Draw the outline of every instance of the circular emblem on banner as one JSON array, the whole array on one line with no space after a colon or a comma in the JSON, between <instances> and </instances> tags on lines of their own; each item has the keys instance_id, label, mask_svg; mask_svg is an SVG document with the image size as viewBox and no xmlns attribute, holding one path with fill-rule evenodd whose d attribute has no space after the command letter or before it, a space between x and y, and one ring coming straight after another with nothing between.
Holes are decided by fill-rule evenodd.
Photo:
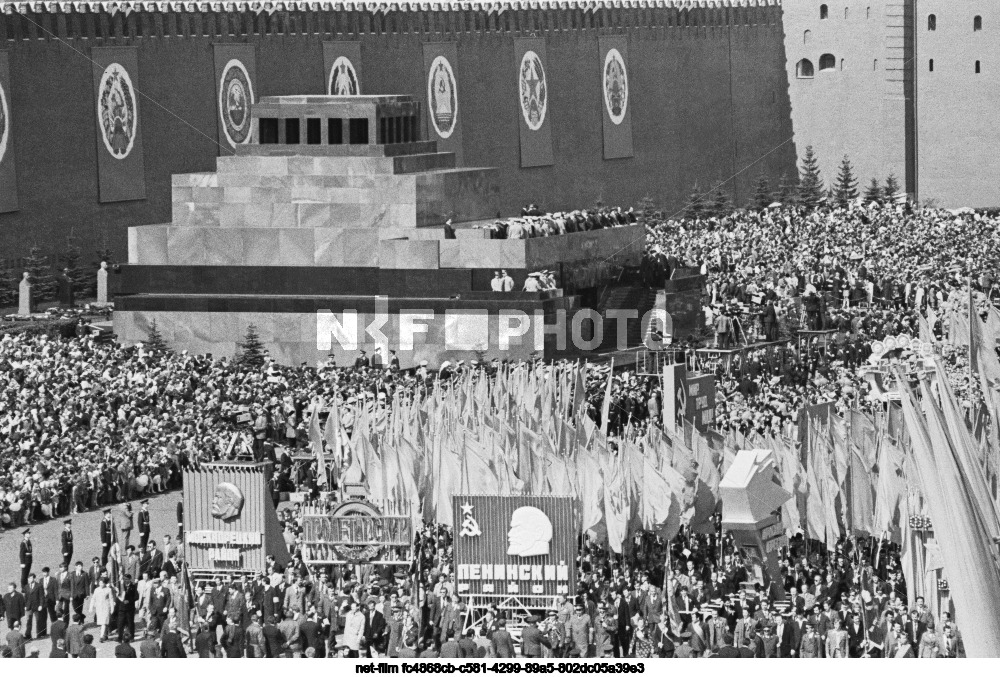
<instances>
[{"instance_id":1,"label":"circular emblem on banner","mask_svg":"<svg viewBox=\"0 0 1000 677\"><path fill-rule=\"evenodd\" d=\"M606 55L603 72L603 87L606 109L611 120L616 125L620 125L624 119L628 103L628 81L626 67L623 59L618 50L611 48Z\"/></svg>"},{"instance_id":2,"label":"circular emblem on banner","mask_svg":"<svg viewBox=\"0 0 1000 677\"><path fill-rule=\"evenodd\" d=\"M0 85L0 161L4 159L7 148L9 135L9 110L5 91L2 85Z\"/></svg>"},{"instance_id":3,"label":"circular emblem on banner","mask_svg":"<svg viewBox=\"0 0 1000 677\"><path fill-rule=\"evenodd\" d=\"M134 89L126 69L117 63L111 63L105 70L101 78L98 89L97 113L102 139L107 150L113 157L120 160L126 158L133 148L137 130L137 104Z\"/></svg>"},{"instance_id":4,"label":"circular emblem on banner","mask_svg":"<svg viewBox=\"0 0 1000 677\"><path fill-rule=\"evenodd\" d=\"M530 130L537 131L542 125L546 116L547 106L547 84L543 64L537 54L530 50L523 55L519 70L519 78L520 100L523 117Z\"/></svg>"},{"instance_id":5,"label":"circular emblem on banner","mask_svg":"<svg viewBox=\"0 0 1000 677\"><path fill-rule=\"evenodd\" d=\"M248 142L250 138L251 120L250 107L253 102L253 91L248 72L243 64L237 59L231 59L223 69L220 85L219 98L219 106L225 135L230 144L234 146Z\"/></svg>"},{"instance_id":6,"label":"circular emblem on banner","mask_svg":"<svg viewBox=\"0 0 1000 677\"><path fill-rule=\"evenodd\" d=\"M330 95L343 96L354 96L360 93L359 83L356 71L351 61L345 56L339 56L334 62L331 68L328 85L328 91Z\"/></svg>"},{"instance_id":7,"label":"circular emblem on banner","mask_svg":"<svg viewBox=\"0 0 1000 677\"><path fill-rule=\"evenodd\" d=\"M452 68L448 60L443 56L437 56L431 65L428 77L428 103L431 120L434 128L440 137L446 139L452 135L457 119L457 86Z\"/></svg>"},{"instance_id":8,"label":"circular emblem on banner","mask_svg":"<svg viewBox=\"0 0 1000 677\"><path fill-rule=\"evenodd\" d=\"M331 513L331 517L364 517L370 519L374 537L379 535L380 525L376 526L383 514L373 505L363 500L356 500L341 504ZM359 544L343 543L334 544L332 548L335 554L345 561L352 562L364 562L375 558L382 551L382 546L376 543L368 542ZM375 537L370 540L377 540Z\"/></svg>"}]
</instances>

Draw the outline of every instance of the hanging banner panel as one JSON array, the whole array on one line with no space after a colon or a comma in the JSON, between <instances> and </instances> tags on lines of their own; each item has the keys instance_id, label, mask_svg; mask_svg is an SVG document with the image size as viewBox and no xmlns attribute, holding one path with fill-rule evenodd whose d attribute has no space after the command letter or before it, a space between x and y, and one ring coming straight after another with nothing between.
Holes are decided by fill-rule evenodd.
<instances>
[{"instance_id":1,"label":"hanging banner panel","mask_svg":"<svg viewBox=\"0 0 1000 677\"><path fill-rule=\"evenodd\" d=\"M18 211L18 200L17 183L11 114L13 109L10 90L8 54L0 50L0 213Z\"/></svg>"},{"instance_id":2,"label":"hanging banner panel","mask_svg":"<svg viewBox=\"0 0 1000 677\"><path fill-rule=\"evenodd\" d=\"M517 100L520 131L520 145L521 167L548 166L554 164L551 125L549 86L545 70L546 58L546 42L541 38L514 39L515 64L517 75Z\"/></svg>"},{"instance_id":3,"label":"hanging banner panel","mask_svg":"<svg viewBox=\"0 0 1000 677\"><path fill-rule=\"evenodd\" d=\"M136 88L139 82L137 49L133 47L94 47L91 52L96 108L98 174L99 182L99 201L103 203L145 199L144 165L141 122Z\"/></svg>"},{"instance_id":4,"label":"hanging banner panel","mask_svg":"<svg viewBox=\"0 0 1000 677\"><path fill-rule=\"evenodd\" d=\"M624 36L602 36L598 39L601 69L600 77L602 97L604 154L605 159L627 158L633 156L633 146L630 101L631 88L629 78L627 52L627 42Z\"/></svg>"},{"instance_id":5,"label":"hanging banner panel","mask_svg":"<svg viewBox=\"0 0 1000 677\"><path fill-rule=\"evenodd\" d=\"M220 153L250 142L252 135L251 107L255 100L255 49L253 45L239 44L214 44L215 71L217 87L216 93L219 116L219 135Z\"/></svg>"},{"instance_id":6,"label":"hanging banner panel","mask_svg":"<svg viewBox=\"0 0 1000 677\"><path fill-rule=\"evenodd\" d=\"M360 77L361 63L361 43L357 41L323 41L324 71L325 75L324 94L341 96L358 95L362 93Z\"/></svg>"},{"instance_id":7,"label":"hanging banner panel","mask_svg":"<svg viewBox=\"0 0 1000 677\"><path fill-rule=\"evenodd\" d=\"M462 143L462 122L460 114L456 68L458 63L456 42L445 43L425 43L423 47L427 94L424 117L426 121L426 139L436 141L439 151L455 153L457 162L460 166L463 158Z\"/></svg>"}]
</instances>

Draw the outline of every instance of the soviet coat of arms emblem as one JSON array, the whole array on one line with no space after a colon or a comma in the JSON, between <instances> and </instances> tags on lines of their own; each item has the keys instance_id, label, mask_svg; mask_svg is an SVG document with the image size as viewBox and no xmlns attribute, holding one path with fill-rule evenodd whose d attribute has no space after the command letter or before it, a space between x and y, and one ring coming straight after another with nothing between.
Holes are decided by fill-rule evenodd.
<instances>
[{"instance_id":1,"label":"soviet coat of arms emblem","mask_svg":"<svg viewBox=\"0 0 1000 677\"><path fill-rule=\"evenodd\" d=\"M533 51L529 50L523 54L519 69L519 79L520 101L523 117L530 130L537 131L544 122L547 110L547 85L545 73L540 57Z\"/></svg>"},{"instance_id":2,"label":"soviet coat of arms emblem","mask_svg":"<svg viewBox=\"0 0 1000 677\"><path fill-rule=\"evenodd\" d=\"M98 122L103 142L109 154L119 160L125 159L131 151L135 142L137 127L137 105L134 87L125 68L117 63L111 63L104 71L98 87Z\"/></svg>"},{"instance_id":3,"label":"soviet coat of arms emblem","mask_svg":"<svg viewBox=\"0 0 1000 677\"><path fill-rule=\"evenodd\" d=\"M330 95L343 96L354 96L360 93L359 83L356 71L351 61L346 56L338 56L334 62L331 68L328 85L328 91Z\"/></svg>"},{"instance_id":4,"label":"soviet coat of arms emblem","mask_svg":"<svg viewBox=\"0 0 1000 677\"><path fill-rule=\"evenodd\" d=\"M222 72L219 95L219 107L222 118L224 132L227 139L232 146L246 143L250 140L251 120L250 107L253 102L253 91L248 72L243 64L237 59L232 59L226 65Z\"/></svg>"},{"instance_id":5,"label":"soviet coat of arms emblem","mask_svg":"<svg viewBox=\"0 0 1000 677\"><path fill-rule=\"evenodd\" d=\"M457 87L455 77L449 61L443 56L437 56L432 63L428 76L428 98L429 112L433 126L440 137L446 139L450 137L454 131L457 119Z\"/></svg>"},{"instance_id":6,"label":"soviet coat of arms emblem","mask_svg":"<svg viewBox=\"0 0 1000 677\"><path fill-rule=\"evenodd\" d=\"M620 125L624 119L627 109L629 92L627 73L624 60L618 50L612 48L607 52L603 70L603 89L606 108L610 119L616 125Z\"/></svg>"}]
</instances>

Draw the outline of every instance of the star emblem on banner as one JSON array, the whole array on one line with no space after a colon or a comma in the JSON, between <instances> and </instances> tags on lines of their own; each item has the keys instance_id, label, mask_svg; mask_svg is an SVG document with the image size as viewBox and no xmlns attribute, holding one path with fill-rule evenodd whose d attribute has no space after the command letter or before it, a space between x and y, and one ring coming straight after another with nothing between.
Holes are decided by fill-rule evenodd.
<instances>
[{"instance_id":1,"label":"star emblem on banner","mask_svg":"<svg viewBox=\"0 0 1000 677\"><path fill-rule=\"evenodd\" d=\"M460 533L461 536L468 537L476 537L482 534L481 530L476 519L472 515L473 506L467 503L461 506L463 517Z\"/></svg>"}]
</instances>

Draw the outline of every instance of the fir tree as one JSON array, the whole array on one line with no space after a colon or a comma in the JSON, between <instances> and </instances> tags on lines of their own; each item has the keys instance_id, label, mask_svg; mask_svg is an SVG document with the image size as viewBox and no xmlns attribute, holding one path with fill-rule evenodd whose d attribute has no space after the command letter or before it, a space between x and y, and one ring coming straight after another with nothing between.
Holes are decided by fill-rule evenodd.
<instances>
[{"instance_id":1,"label":"fir tree","mask_svg":"<svg viewBox=\"0 0 1000 677\"><path fill-rule=\"evenodd\" d=\"M159 355L164 353L169 352L169 348L158 328L156 320L153 320L147 333L147 340L144 347L151 353Z\"/></svg>"},{"instance_id":2,"label":"fir tree","mask_svg":"<svg viewBox=\"0 0 1000 677\"><path fill-rule=\"evenodd\" d=\"M885 182L884 192L885 200L888 202L894 202L896 198L896 195L900 193L902 189L897 179L893 173L890 173Z\"/></svg>"},{"instance_id":3,"label":"fir tree","mask_svg":"<svg viewBox=\"0 0 1000 677\"><path fill-rule=\"evenodd\" d=\"M60 270L66 270L69 277L73 282L73 287L76 292L82 292L86 290L86 283L80 270L80 262L82 254L74 238L71 236L66 238L66 248L56 256Z\"/></svg>"},{"instance_id":4,"label":"fir tree","mask_svg":"<svg viewBox=\"0 0 1000 677\"><path fill-rule=\"evenodd\" d=\"M754 192L750 202L748 206L753 209L762 210L767 208L772 202L772 196L769 181L766 175L761 174L755 185Z\"/></svg>"},{"instance_id":5,"label":"fir tree","mask_svg":"<svg viewBox=\"0 0 1000 677\"><path fill-rule=\"evenodd\" d=\"M685 217L692 220L696 219L704 215L706 208L705 202L697 183L696 184L685 208Z\"/></svg>"},{"instance_id":6,"label":"fir tree","mask_svg":"<svg viewBox=\"0 0 1000 677\"><path fill-rule=\"evenodd\" d=\"M877 202L881 202L883 198L883 195L881 187L877 179L873 177L863 197L865 203Z\"/></svg>"},{"instance_id":7,"label":"fir tree","mask_svg":"<svg viewBox=\"0 0 1000 677\"><path fill-rule=\"evenodd\" d=\"M12 270L4 267L0 267L0 307L4 307L16 304L19 280L16 280Z\"/></svg>"},{"instance_id":8,"label":"fir tree","mask_svg":"<svg viewBox=\"0 0 1000 677\"><path fill-rule=\"evenodd\" d=\"M851 202L857 199L859 195L858 186L858 182L854 175L852 166L849 158L845 155L842 161L834 190L834 198L837 204L841 206L846 206Z\"/></svg>"},{"instance_id":9,"label":"fir tree","mask_svg":"<svg viewBox=\"0 0 1000 677\"><path fill-rule=\"evenodd\" d=\"M241 350L236 360L237 364L257 369L263 366L267 355L267 351L258 334L255 325L249 325L243 342L238 344Z\"/></svg>"},{"instance_id":10,"label":"fir tree","mask_svg":"<svg viewBox=\"0 0 1000 677\"><path fill-rule=\"evenodd\" d=\"M786 206L797 204L798 184L789 178L787 174L783 174L779 182L778 189L773 196L774 200Z\"/></svg>"},{"instance_id":11,"label":"fir tree","mask_svg":"<svg viewBox=\"0 0 1000 677\"><path fill-rule=\"evenodd\" d=\"M655 204L651 196L647 195L638 202L638 217L644 222L648 221L654 217L655 213Z\"/></svg>"},{"instance_id":12,"label":"fir tree","mask_svg":"<svg viewBox=\"0 0 1000 677\"><path fill-rule=\"evenodd\" d=\"M810 207L815 207L821 202L824 196L823 183L820 174L818 160L811 146L807 146L800 173L800 180L798 188L798 198L801 203Z\"/></svg>"},{"instance_id":13,"label":"fir tree","mask_svg":"<svg viewBox=\"0 0 1000 677\"><path fill-rule=\"evenodd\" d=\"M707 210L710 214L720 218L728 214L731 210L731 206L728 194L723 190L721 182L715 189L712 195L712 198Z\"/></svg>"},{"instance_id":14,"label":"fir tree","mask_svg":"<svg viewBox=\"0 0 1000 677\"><path fill-rule=\"evenodd\" d=\"M33 299L35 303L54 298L56 285L54 277L51 271L51 266L46 256L42 254L41 249L36 245L31 247L28 255L24 260L25 268L30 275L30 280L33 286Z\"/></svg>"}]
</instances>

